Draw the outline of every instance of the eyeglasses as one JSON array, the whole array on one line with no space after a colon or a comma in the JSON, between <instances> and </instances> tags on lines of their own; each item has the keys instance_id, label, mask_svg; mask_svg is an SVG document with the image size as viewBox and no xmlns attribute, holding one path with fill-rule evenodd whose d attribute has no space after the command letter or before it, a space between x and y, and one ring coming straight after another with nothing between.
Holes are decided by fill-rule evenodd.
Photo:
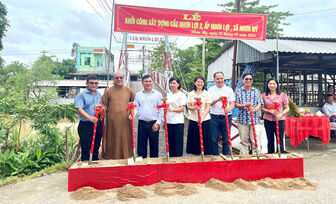
<instances>
[{"instance_id":1,"label":"eyeglasses","mask_svg":"<svg viewBox=\"0 0 336 204\"><path fill-rule=\"evenodd\" d=\"M332 96L332 94L328 94L325 96L329 96L328 97Z\"/></svg>"},{"instance_id":2,"label":"eyeglasses","mask_svg":"<svg viewBox=\"0 0 336 204\"><path fill-rule=\"evenodd\" d=\"M250 78L245 78L244 80L248 81L252 81L254 79Z\"/></svg>"},{"instance_id":3,"label":"eyeglasses","mask_svg":"<svg viewBox=\"0 0 336 204\"><path fill-rule=\"evenodd\" d=\"M119 79L123 79L123 77L115 77L113 78L118 80Z\"/></svg>"},{"instance_id":4,"label":"eyeglasses","mask_svg":"<svg viewBox=\"0 0 336 204\"><path fill-rule=\"evenodd\" d=\"M88 84L93 85L98 85L98 82L88 82Z\"/></svg>"}]
</instances>

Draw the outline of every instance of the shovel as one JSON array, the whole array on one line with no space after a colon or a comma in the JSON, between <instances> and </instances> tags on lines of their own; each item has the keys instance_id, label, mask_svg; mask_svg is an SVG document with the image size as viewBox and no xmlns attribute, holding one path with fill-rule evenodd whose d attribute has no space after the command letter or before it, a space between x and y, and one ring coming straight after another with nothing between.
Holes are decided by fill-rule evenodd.
<instances>
[{"instance_id":1,"label":"shovel","mask_svg":"<svg viewBox=\"0 0 336 204\"><path fill-rule=\"evenodd\" d=\"M167 110L169 106L170 105L166 103L166 99L162 99L163 101L163 103L161 105L157 106L157 109L163 108L164 110L164 118L165 132L166 146L167 162L169 162L169 146L168 135L167 120Z\"/></svg>"},{"instance_id":2,"label":"shovel","mask_svg":"<svg viewBox=\"0 0 336 204\"><path fill-rule=\"evenodd\" d=\"M253 119L253 114L251 111L250 114L251 120L253 132L255 145L257 156L258 160L259 158L259 153L257 141L255 129L254 118ZM249 105L248 110L250 110L251 106L250 107Z\"/></svg>"},{"instance_id":3,"label":"shovel","mask_svg":"<svg viewBox=\"0 0 336 204\"><path fill-rule=\"evenodd\" d=\"M102 106L98 106L94 108L95 112L95 116L98 120L97 121L94 125L93 135L92 140L90 154L89 160L89 164L92 164L93 151L95 142L96 131L98 122L99 122L99 115L102 115Z\"/></svg>"},{"instance_id":4,"label":"shovel","mask_svg":"<svg viewBox=\"0 0 336 204\"><path fill-rule=\"evenodd\" d=\"M142 157L138 157L136 153L135 146L135 142L134 125L134 109L136 108L136 104L135 104L132 102L130 102L128 108L127 107L126 111L131 111L131 116L132 120L131 118L132 130L132 141L133 155L133 159L132 157L127 159L127 164L129 165L133 164L138 161L142 161Z\"/></svg>"},{"instance_id":5,"label":"shovel","mask_svg":"<svg viewBox=\"0 0 336 204\"><path fill-rule=\"evenodd\" d=\"M203 140L202 125L200 110L197 110L198 116L198 124L199 128L200 140L200 145L201 153L202 161L204 161L204 151ZM201 107L202 105L201 98L195 98L196 102L195 101L194 105L197 106Z\"/></svg>"},{"instance_id":6,"label":"shovel","mask_svg":"<svg viewBox=\"0 0 336 204\"><path fill-rule=\"evenodd\" d=\"M278 155L280 159L281 157L280 143L279 134L279 122L280 121L276 120L276 129L277 139ZM268 110L270 110L274 109L279 112L280 110L279 111L280 107L280 104L276 102L274 102L273 106L269 107Z\"/></svg>"},{"instance_id":7,"label":"shovel","mask_svg":"<svg viewBox=\"0 0 336 204\"><path fill-rule=\"evenodd\" d=\"M233 155L232 146L230 132L229 122L228 118L228 114L226 113L225 113L226 125L227 134L229 146L230 148L230 154L232 161L233 159ZM227 97L222 97L221 100L222 104L222 108L224 111L225 112L225 108L227 107L228 103Z\"/></svg>"}]
</instances>

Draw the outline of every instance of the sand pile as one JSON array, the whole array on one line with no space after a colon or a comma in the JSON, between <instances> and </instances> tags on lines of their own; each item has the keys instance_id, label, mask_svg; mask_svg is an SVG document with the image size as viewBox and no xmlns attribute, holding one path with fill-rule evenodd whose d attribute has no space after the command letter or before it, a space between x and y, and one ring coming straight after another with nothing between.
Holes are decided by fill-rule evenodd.
<instances>
[{"instance_id":1,"label":"sand pile","mask_svg":"<svg viewBox=\"0 0 336 204\"><path fill-rule=\"evenodd\" d=\"M141 187L136 187L130 184L128 184L124 186L123 187L118 189L117 192L117 196L118 200L123 201L127 201L137 199L143 199L147 198L147 194L145 191L141 190Z\"/></svg>"},{"instance_id":2,"label":"sand pile","mask_svg":"<svg viewBox=\"0 0 336 204\"><path fill-rule=\"evenodd\" d=\"M154 193L161 196L166 196L178 195L176 194L186 196L197 193L197 192L196 188L186 184L171 182L166 182L162 181L154 185Z\"/></svg>"},{"instance_id":3,"label":"sand pile","mask_svg":"<svg viewBox=\"0 0 336 204\"><path fill-rule=\"evenodd\" d=\"M78 191L73 192L70 194L70 198L74 200L91 200L101 196L104 194L104 191L97 190L91 187L84 187L77 190Z\"/></svg>"},{"instance_id":4,"label":"sand pile","mask_svg":"<svg viewBox=\"0 0 336 204\"><path fill-rule=\"evenodd\" d=\"M314 190L317 188L317 184L313 182L311 182L306 179L302 177L298 178L291 178L275 179L267 178L257 181L257 185L261 186L265 188L271 188L279 190Z\"/></svg>"},{"instance_id":5,"label":"sand pile","mask_svg":"<svg viewBox=\"0 0 336 204\"><path fill-rule=\"evenodd\" d=\"M244 179L238 179L233 182L237 187L247 191L255 191L257 188L257 186L252 183L248 181L242 180Z\"/></svg>"},{"instance_id":6,"label":"sand pile","mask_svg":"<svg viewBox=\"0 0 336 204\"><path fill-rule=\"evenodd\" d=\"M205 184L206 187L214 189L220 191L232 191L237 189L237 186L236 185L232 183L224 182L220 180L212 178L213 179L208 180Z\"/></svg>"}]
</instances>

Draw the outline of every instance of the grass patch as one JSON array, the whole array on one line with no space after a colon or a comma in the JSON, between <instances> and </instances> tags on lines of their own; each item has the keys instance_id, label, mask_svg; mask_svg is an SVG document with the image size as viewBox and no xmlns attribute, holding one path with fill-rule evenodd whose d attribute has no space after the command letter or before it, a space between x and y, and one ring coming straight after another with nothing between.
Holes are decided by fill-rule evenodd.
<instances>
[{"instance_id":1,"label":"grass patch","mask_svg":"<svg viewBox=\"0 0 336 204\"><path fill-rule=\"evenodd\" d=\"M14 176L8 177L2 180L0 180L0 186L2 186L14 183L32 179L38 177L53 173L58 172L66 171L70 168L73 163L74 162L61 162L63 163L58 163L49 167L46 168L38 172L36 172L28 176L18 177L20 176Z\"/></svg>"}]
</instances>

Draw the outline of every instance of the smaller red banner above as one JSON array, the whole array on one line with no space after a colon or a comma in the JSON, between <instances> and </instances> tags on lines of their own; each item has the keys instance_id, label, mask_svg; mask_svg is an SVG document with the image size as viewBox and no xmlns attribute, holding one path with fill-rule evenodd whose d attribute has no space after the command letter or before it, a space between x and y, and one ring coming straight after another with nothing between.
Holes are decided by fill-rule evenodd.
<instances>
[{"instance_id":1,"label":"smaller red banner above","mask_svg":"<svg viewBox=\"0 0 336 204\"><path fill-rule=\"evenodd\" d=\"M247 14L235 13L213 12L168 9L147 7L143 7L123 5L115 5L115 31L119 32L138 33L168 35L201 37L214 38L237 39L252 40L265 40L266 36L266 31L267 15L261 14Z\"/></svg>"},{"instance_id":2,"label":"smaller red banner above","mask_svg":"<svg viewBox=\"0 0 336 204\"><path fill-rule=\"evenodd\" d=\"M99 48L95 48L94 51L96 53L102 53L103 51L103 49Z\"/></svg>"}]
</instances>

